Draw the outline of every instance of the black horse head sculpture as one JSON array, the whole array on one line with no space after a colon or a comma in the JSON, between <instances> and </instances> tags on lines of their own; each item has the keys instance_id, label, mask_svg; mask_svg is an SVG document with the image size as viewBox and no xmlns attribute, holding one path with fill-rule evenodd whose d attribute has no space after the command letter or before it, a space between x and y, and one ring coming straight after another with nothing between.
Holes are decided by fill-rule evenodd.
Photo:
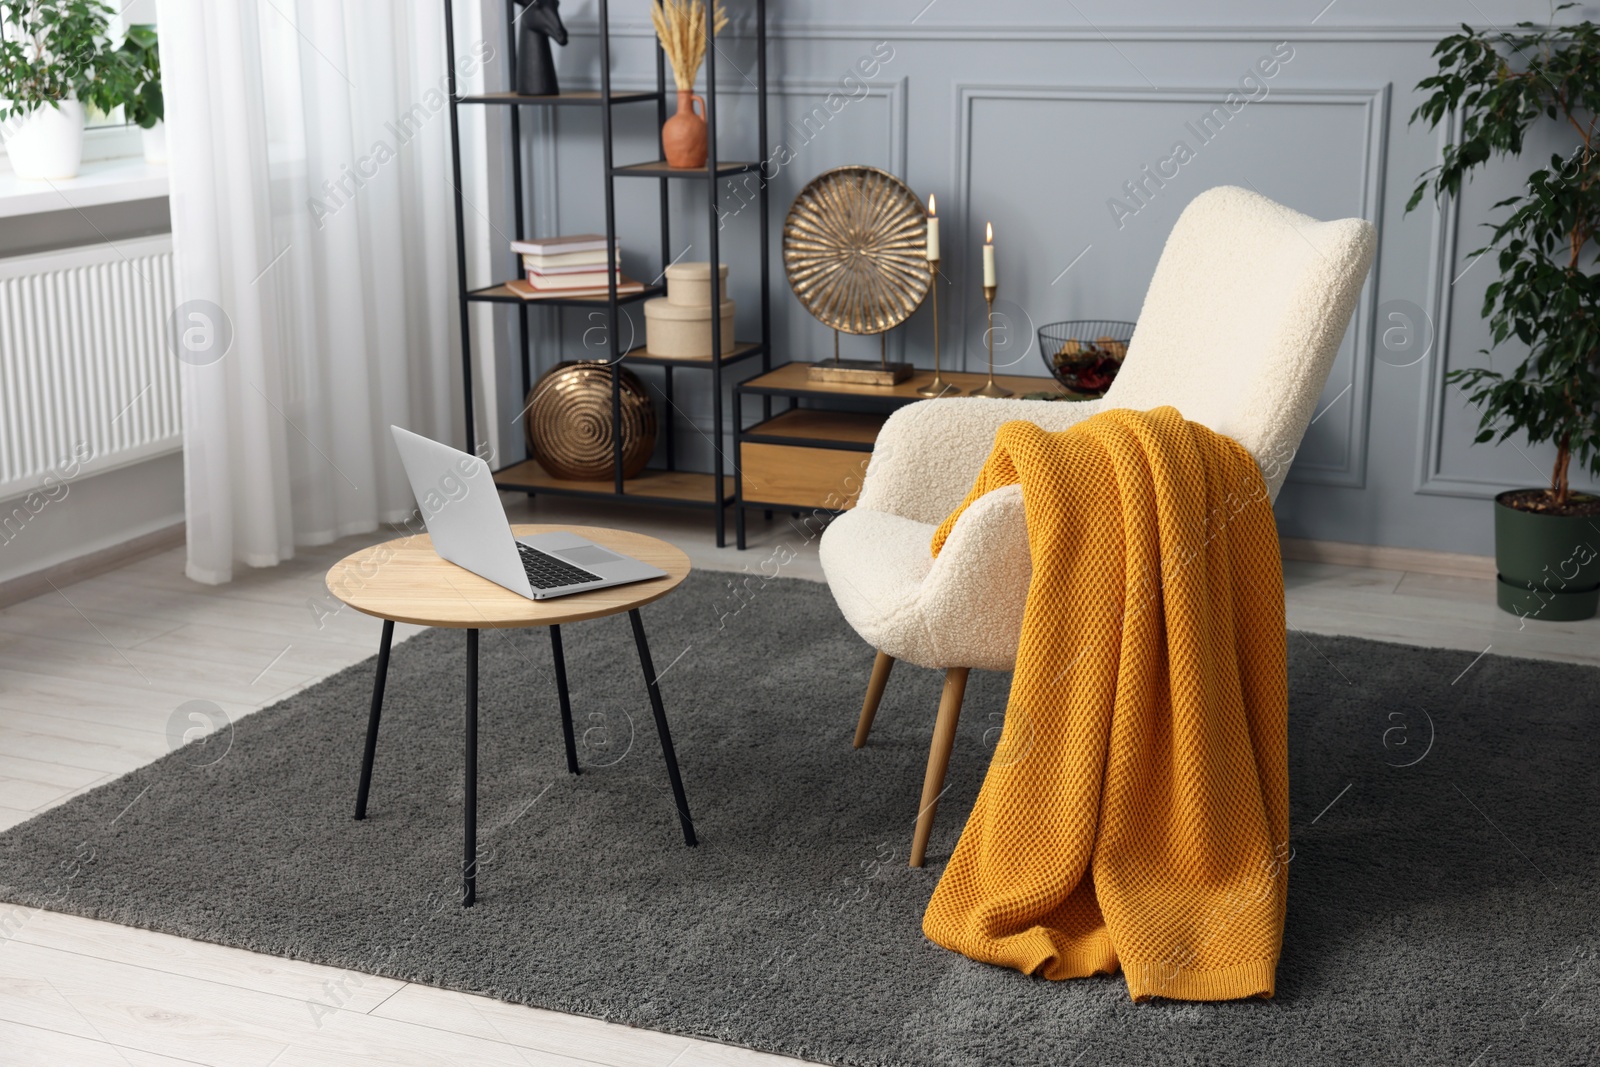
<instances>
[{"instance_id":1,"label":"black horse head sculpture","mask_svg":"<svg viewBox=\"0 0 1600 1067\"><path fill-rule=\"evenodd\" d=\"M519 93L531 95L559 95L559 86L550 45L551 39L563 47L567 42L567 32L559 14L559 0L516 0L523 7L516 20L520 27L517 54L516 89Z\"/></svg>"}]
</instances>

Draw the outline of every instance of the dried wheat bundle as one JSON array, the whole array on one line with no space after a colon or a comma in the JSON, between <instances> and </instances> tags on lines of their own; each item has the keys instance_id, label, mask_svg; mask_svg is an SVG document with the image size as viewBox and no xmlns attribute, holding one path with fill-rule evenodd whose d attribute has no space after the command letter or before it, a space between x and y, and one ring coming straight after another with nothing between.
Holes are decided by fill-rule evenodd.
<instances>
[{"instance_id":1,"label":"dried wheat bundle","mask_svg":"<svg viewBox=\"0 0 1600 1067\"><path fill-rule=\"evenodd\" d=\"M652 19L662 47L673 69L677 89L682 92L691 92L706 51L706 0L661 0L652 4ZM728 23L726 12L720 2L714 5L714 32L719 33Z\"/></svg>"}]
</instances>

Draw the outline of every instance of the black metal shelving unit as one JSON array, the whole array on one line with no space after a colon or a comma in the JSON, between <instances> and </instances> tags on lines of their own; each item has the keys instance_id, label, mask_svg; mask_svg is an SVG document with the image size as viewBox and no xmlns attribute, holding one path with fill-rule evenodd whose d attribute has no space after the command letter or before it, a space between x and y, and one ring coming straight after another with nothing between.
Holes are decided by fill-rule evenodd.
<instances>
[{"instance_id":1,"label":"black metal shelving unit","mask_svg":"<svg viewBox=\"0 0 1600 1067\"><path fill-rule=\"evenodd\" d=\"M523 396L531 391L534 378L528 303L500 284L471 289L467 276L458 109L464 106L507 107L512 147L513 221L518 237L525 237L525 204L530 192L523 175L521 114L524 107L597 107L601 115L606 235L610 245L616 242L615 181L653 178L659 185L660 257L663 275L671 260L669 183L675 180L704 181L708 210L708 259L719 263L718 180L759 170L768 157L766 0L753 0L757 48L758 162L723 162L718 156L716 58L719 54L708 18L704 90L709 155L704 169L685 170L667 167L658 134L659 159L618 165L614 157L612 107L654 101L658 130L668 117L667 63L657 42L655 91L613 91L608 0L599 0L600 89L533 97L508 91L461 96L457 93L452 0L444 0L460 323L467 450L476 450L469 308L479 302L517 305ZM727 512L736 498L724 451L724 371L757 358L763 373L771 369L769 192L765 180L758 182L760 241L760 339L738 342L726 353L713 316L711 357L702 361L652 357L641 346L621 351L620 310L623 305L663 294L664 285L648 285L642 293L618 296L614 275L606 297L542 299L538 306L605 309L611 366L661 366L666 469L652 468L633 479L624 480L621 435L613 434L613 476L610 483L554 479L530 457L495 471L496 483L505 490L705 508L714 514L716 545L725 545ZM678 470L674 445L674 374L678 371L709 372L712 412L713 470L709 473ZM611 374L613 426L620 424L621 376ZM505 0L507 42L516 40L517 3ZM520 256L511 252L514 278L522 275Z\"/></svg>"}]
</instances>

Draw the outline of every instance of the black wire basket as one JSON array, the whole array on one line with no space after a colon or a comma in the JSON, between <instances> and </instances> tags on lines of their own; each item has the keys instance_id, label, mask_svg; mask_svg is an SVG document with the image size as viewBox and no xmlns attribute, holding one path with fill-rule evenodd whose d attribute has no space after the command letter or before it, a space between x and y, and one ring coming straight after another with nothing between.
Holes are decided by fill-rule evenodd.
<instances>
[{"instance_id":1,"label":"black wire basket","mask_svg":"<svg viewBox=\"0 0 1600 1067\"><path fill-rule=\"evenodd\" d=\"M1133 322L1109 320L1070 320L1039 327L1040 352L1052 375L1066 388L1076 394L1089 397L1101 397L1110 386L1120 368L1135 327Z\"/></svg>"}]
</instances>

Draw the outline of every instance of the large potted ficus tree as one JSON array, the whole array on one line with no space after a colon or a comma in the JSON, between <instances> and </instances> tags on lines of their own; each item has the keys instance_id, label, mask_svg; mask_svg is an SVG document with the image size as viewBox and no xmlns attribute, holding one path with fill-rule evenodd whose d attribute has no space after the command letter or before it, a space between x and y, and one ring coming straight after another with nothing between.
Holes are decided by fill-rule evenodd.
<instances>
[{"instance_id":1,"label":"large potted ficus tree","mask_svg":"<svg viewBox=\"0 0 1600 1067\"><path fill-rule=\"evenodd\" d=\"M1460 115L1460 142L1446 145L1441 162L1423 175L1406 209L1414 208L1430 188L1436 197L1457 196L1466 177L1495 157L1519 157L1529 132L1546 123L1576 136L1576 147L1532 171L1521 191L1495 204L1507 214L1491 224L1491 242L1473 255L1495 255L1501 276L1488 286L1481 314L1489 321L1494 350L1511 340L1527 351L1515 366L1478 366L1450 371L1447 381L1462 388L1481 416L1476 442L1503 441L1513 437L1556 446L1549 486L1501 492L1494 501L1499 606L1521 616L1547 620L1587 619L1600 601L1600 498L1574 491L1568 479L1573 462L1600 475L1600 274L1596 274L1596 237L1600 230L1600 27L1584 22L1545 28L1521 22L1513 32L1483 32L1467 27L1437 44L1438 73L1417 84L1428 96L1411 117L1434 128L1454 113Z\"/></svg>"},{"instance_id":2,"label":"large potted ficus tree","mask_svg":"<svg viewBox=\"0 0 1600 1067\"><path fill-rule=\"evenodd\" d=\"M40 181L75 177L81 161L85 101L93 96L108 61L107 21L114 11L101 0L0 0L0 133L16 176Z\"/></svg>"}]
</instances>

